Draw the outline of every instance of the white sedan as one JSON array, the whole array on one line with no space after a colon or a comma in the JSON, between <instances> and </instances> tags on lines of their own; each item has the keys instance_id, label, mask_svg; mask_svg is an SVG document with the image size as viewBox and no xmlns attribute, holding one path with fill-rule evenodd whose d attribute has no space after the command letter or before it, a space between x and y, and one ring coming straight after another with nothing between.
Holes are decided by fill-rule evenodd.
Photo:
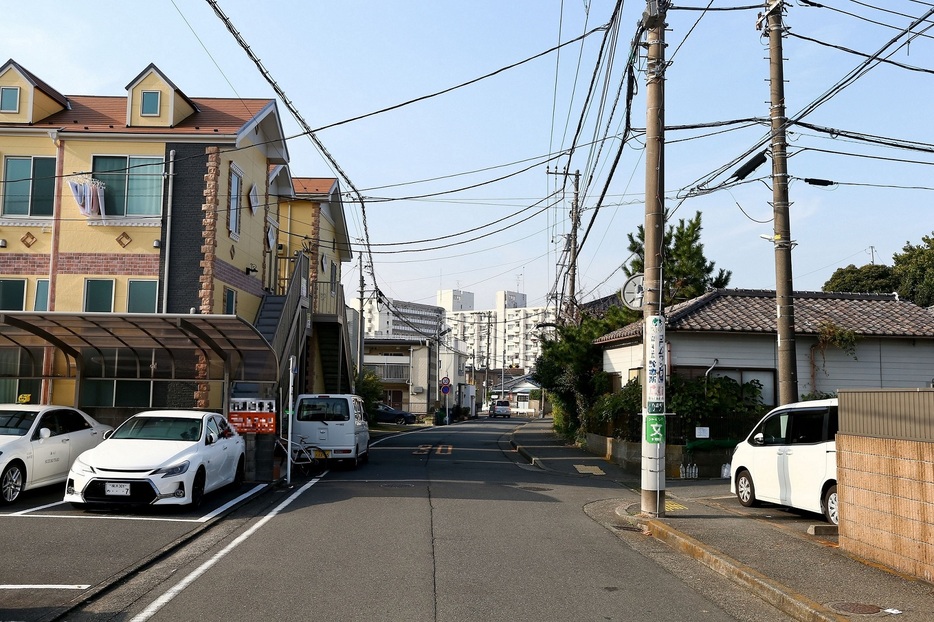
<instances>
[{"instance_id":1,"label":"white sedan","mask_svg":"<svg viewBox=\"0 0 934 622\"><path fill-rule=\"evenodd\" d=\"M64 500L80 507L88 505L165 505L169 504L199 506L205 494L229 484L239 485L244 479L245 442L222 415L213 412L181 410L157 410L139 413L125 421L97 447L78 456L69 472Z\"/></svg>"},{"instance_id":2,"label":"white sedan","mask_svg":"<svg viewBox=\"0 0 934 622\"><path fill-rule=\"evenodd\" d=\"M0 503L12 503L27 489L63 482L74 459L81 453L98 445L112 428L101 424L80 410L64 406L47 405L3 404L0 408Z\"/></svg>"}]
</instances>

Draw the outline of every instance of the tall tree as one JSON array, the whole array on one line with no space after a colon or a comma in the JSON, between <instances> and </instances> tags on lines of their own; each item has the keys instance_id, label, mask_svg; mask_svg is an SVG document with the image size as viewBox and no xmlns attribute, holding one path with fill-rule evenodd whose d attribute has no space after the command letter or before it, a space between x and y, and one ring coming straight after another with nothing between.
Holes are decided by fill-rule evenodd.
<instances>
[{"instance_id":1,"label":"tall tree","mask_svg":"<svg viewBox=\"0 0 934 622\"><path fill-rule=\"evenodd\" d=\"M677 225L669 225L664 236L662 254L663 306L669 306L696 297L711 289L728 287L732 272L721 269L715 274L715 263L706 259L700 239L702 228L702 217L700 212L696 212L695 216L689 220L679 219ZM628 234L628 250L636 256L624 270L628 276L644 272L645 242L644 225L639 225L636 235Z\"/></svg>"},{"instance_id":2,"label":"tall tree","mask_svg":"<svg viewBox=\"0 0 934 622\"><path fill-rule=\"evenodd\" d=\"M823 286L821 291L828 292L884 293L891 293L897 291L899 287L899 280L893 267L884 265L867 264L860 267L851 264L846 267L837 269Z\"/></svg>"},{"instance_id":3,"label":"tall tree","mask_svg":"<svg viewBox=\"0 0 934 622\"><path fill-rule=\"evenodd\" d=\"M904 298L911 301L920 306L927 307L934 305L934 235L922 236L922 244L914 245L906 242L902 253L897 253L893 256L894 266L894 272L899 281L898 293Z\"/></svg>"}]
</instances>

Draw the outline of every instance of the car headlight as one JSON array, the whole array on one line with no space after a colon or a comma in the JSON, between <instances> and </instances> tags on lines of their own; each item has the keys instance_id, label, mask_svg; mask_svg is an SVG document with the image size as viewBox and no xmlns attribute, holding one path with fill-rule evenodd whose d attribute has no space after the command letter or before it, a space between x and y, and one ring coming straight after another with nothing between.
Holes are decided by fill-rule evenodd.
<instances>
[{"instance_id":1,"label":"car headlight","mask_svg":"<svg viewBox=\"0 0 934 622\"><path fill-rule=\"evenodd\" d=\"M74 462L72 468L75 472L87 474L92 474L96 473L95 469L90 465L82 461L80 455Z\"/></svg>"},{"instance_id":2,"label":"car headlight","mask_svg":"<svg viewBox=\"0 0 934 622\"><path fill-rule=\"evenodd\" d=\"M186 473L190 465L190 461L185 461L173 466L156 469L153 473L154 475L161 474L163 478L176 476Z\"/></svg>"}]
</instances>

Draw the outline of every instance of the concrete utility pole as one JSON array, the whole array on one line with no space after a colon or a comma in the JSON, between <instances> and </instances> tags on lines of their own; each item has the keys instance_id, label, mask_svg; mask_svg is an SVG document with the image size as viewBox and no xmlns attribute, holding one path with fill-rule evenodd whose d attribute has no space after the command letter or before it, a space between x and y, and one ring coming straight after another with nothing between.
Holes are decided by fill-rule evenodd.
<instances>
[{"instance_id":1,"label":"concrete utility pole","mask_svg":"<svg viewBox=\"0 0 934 622\"><path fill-rule=\"evenodd\" d=\"M788 189L786 126L784 90L782 37L784 32L783 20L784 0L776 0L766 4L766 12L770 54L771 134L774 232L773 238L776 280L777 346L779 393L779 405L798 401L798 393L793 283L791 251L795 243L791 240Z\"/></svg>"},{"instance_id":2,"label":"concrete utility pole","mask_svg":"<svg viewBox=\"0 0 934 622\"><path fill-rule=\"evenodd\" d=\"M359 304L360 312L358 316L358 332L357 355L357 385L356 390L359 391L363 381L364 371L363 359L364 353L364 286L363 257L361 252L360 262L359 285Z\"/></svg>"},{"instance_id":3,"label":"concrete utility pole","mask_svg":"<svg viewBox=\"0 0 934 622\"><path fill-rule=\"evenodd\" d=\"M666 371L665 319L662 313L662 259L665 223L664 190L664 78L666 69L665 52L665 21L668 4L667 0L647 0L647 9L643 16L643 25L646 31L647 65L646 70L647 86L645 214L643 334L644 358L641 486L641 508L643 513L660 517L665 517L666 431L665 381Z\"/></svg>"},{"instance_id":4,"label":"concrete utility pole","mask_svg":"<svg viewBox=\"0 0 934 622\"><path fill-rule=\"evenodd\" d=\"M568 294L562 305L561 313L565 320L577 320L576 281L578 252L577 243L577 234L580 222L579 187L580 171L576 170L573 177L573 198L570 212L571 224L571 231L568 237L567 249L569 262L568 267ZM557 169L553 171L548 170L548 174L567 176L567 170L562 172Z\"/></svg>"}]
</instances>

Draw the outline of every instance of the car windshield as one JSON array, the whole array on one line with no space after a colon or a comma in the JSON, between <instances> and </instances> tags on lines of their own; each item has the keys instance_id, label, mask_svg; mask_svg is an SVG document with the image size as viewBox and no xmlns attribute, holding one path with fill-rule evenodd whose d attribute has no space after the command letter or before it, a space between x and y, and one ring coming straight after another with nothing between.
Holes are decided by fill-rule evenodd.
<instances>
[{"instance_id":1,"label":"car windshield","mask_svg":"<svg viewBox=\"0 0 934 622\"><path fill-rule=\"evenodd\" d=\"M0 411L0 435L17 436L23 436L27 434L33 423L38 413L31 411Z\"/></svg>"},{"instance_id":2,"label":"car windshield","mask_svg":"<svg viewBox=\"0 0 934 622\"><path fill-rule=\"evenodd\" d=\"M173 417L141 417L137 416L129 419L116 429L110 438L119 439L162 440L171 441L196 441L200 439L202 421L198 419Z\"/></svg>"},{"instance_id":3,"label":"car windshield","mask_svg":"<svg viewBox=\"0 0 934 622\"><path fill-rule=\"evenodd\" d=\"M347 400L342 398L311 398L307 399L303 399L299 404L297 411L297 421L348 421L350 417Z\"/></svg>"}]
</instances>

